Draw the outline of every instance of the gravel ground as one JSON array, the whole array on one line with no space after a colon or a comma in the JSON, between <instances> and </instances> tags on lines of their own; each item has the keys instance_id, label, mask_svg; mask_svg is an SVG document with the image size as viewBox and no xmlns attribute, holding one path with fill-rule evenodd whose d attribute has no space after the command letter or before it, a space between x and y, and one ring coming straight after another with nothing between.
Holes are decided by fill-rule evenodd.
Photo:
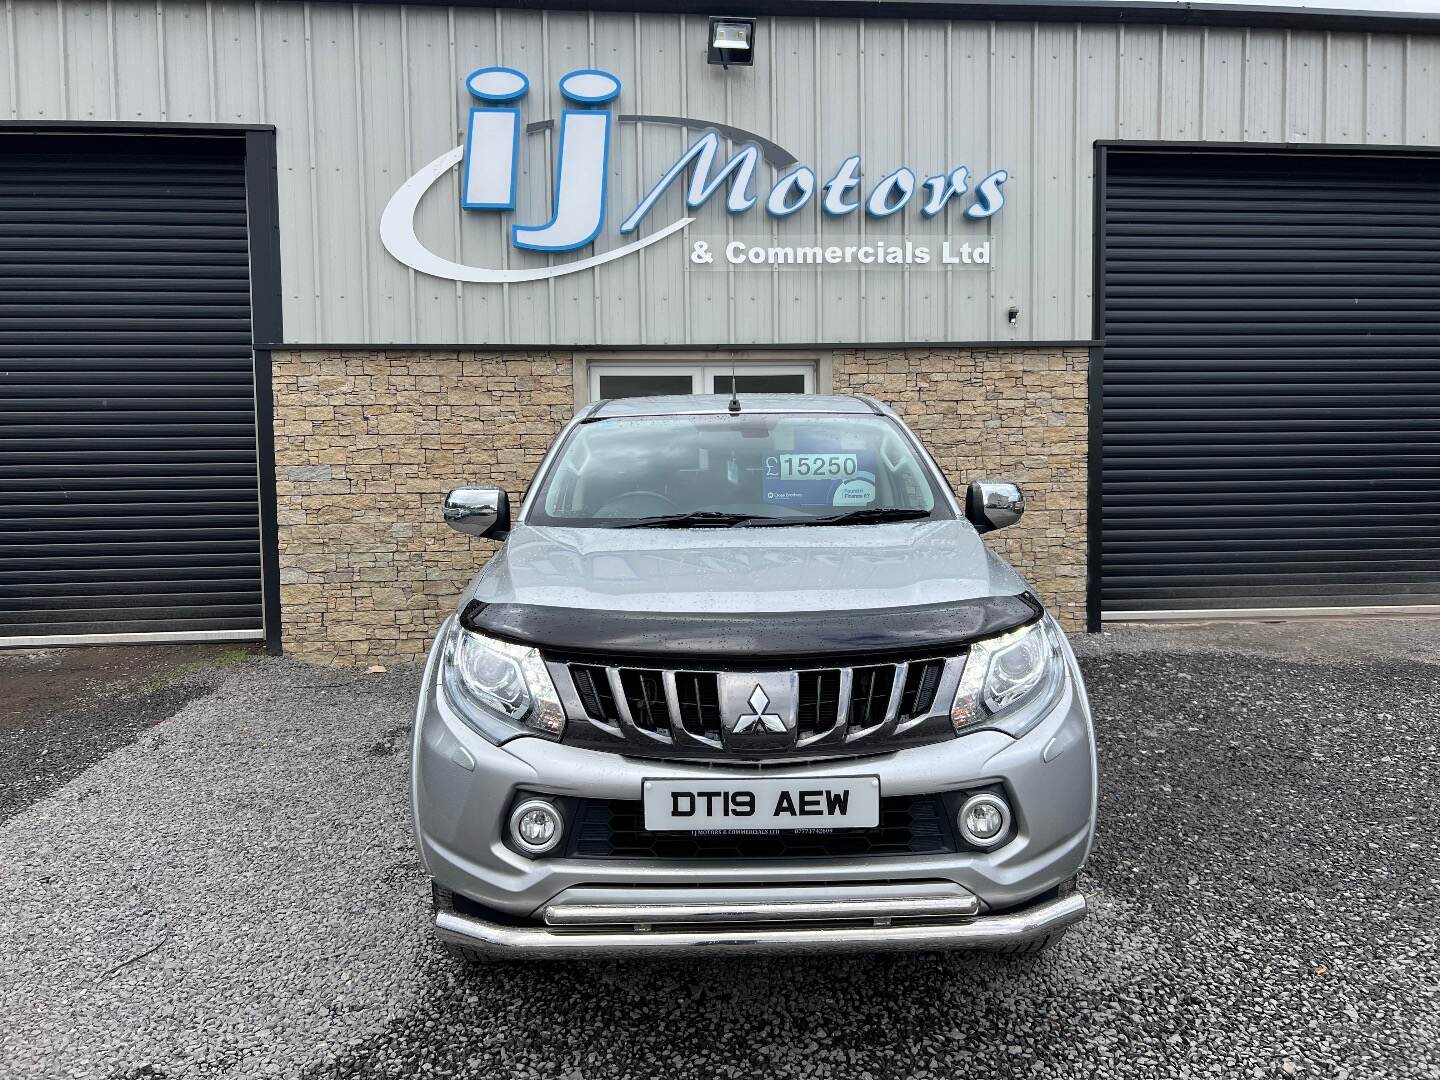
<instances>
[{"instance_id":1,"label":"gravel ground","mask_svg":"<svg viewBox=\"0 0 1440 1080\"><path fill-rule=\"evenodd\" d=\"M64 784L110 752L133 741L141 731L169 718L189 702L214 690L223 666L245 660L255 651L251 646L163 646L53 649L0 652L0 686L4 686L4 708L0 710L0 822Z\"/></svg>"},{"instance_id":2,"label":"gravel ground","mask_svg":"<svg viewBox=\"0 0 1440 1080\"><path fill-rule=\"evenodd\" d=\"M404 751L416 673L346 674L265 658L230 669L217 687L0 826L0 1076L166 1078L201 1076L401 1077L855 1077L1440 1077L1440 856L1437 852L1436 623L1299 624L1257 632L1126 631L1084 641L1081 650L1101 734L1101 831L1085 884L1097 910L1053 952L1025 964L964 955L461 968L433 946L425 926L429 900L408 839Z\"/></svg>"}]
</instances>

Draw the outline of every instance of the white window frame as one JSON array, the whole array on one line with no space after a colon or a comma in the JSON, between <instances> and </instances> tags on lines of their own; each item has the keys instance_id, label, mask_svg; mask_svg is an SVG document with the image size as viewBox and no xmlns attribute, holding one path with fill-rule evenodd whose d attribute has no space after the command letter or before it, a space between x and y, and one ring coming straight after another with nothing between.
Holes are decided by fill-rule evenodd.
<instances>
[{"instance_id":1,"label":"white window frame","mask_svg":"<svg viewBox=\"0 0 1440 1080\"><path fill-rule=\"evenodd\" d=\"M731 373L732 362L728 360L718 362L712 359L680 360L668 359L663 361L637 362L630 360L589 360L586 365L586 387L589 402L600 400L599 381L602 375L689 375L691 379L691 393L713 394L714 377ZM804 375L804 393L815 393L817 385L817 362L813 360L782 362L771 360L737 360L732 364L736 374L778 375Z\"/></svg>"},{"instance_id":2,"label":"white window frame","mask_svg":"<svg viewBox=\"0 0 1440 1080\"><path fill-rule=\"evenodd\" d=\"M683 363L633 363L619 362L613 363L593 362L588 365L588 390L590 401L600 400L599 382L603 375L638 376L688 376L690 380L690 393L695 393L696 374L700 369L699 365Z\"/></svg>"}]
</instances>

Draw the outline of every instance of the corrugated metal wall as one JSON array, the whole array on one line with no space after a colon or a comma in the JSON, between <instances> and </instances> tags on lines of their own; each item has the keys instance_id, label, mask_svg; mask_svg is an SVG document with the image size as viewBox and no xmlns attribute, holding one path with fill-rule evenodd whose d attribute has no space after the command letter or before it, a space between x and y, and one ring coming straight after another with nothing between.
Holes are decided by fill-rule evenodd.
<instances>
[{"instance_id":1,"label":"corrugated metal wall","mask_svg":"<svg viewBox=\"0 0 1440 1080\"><path fill-rule=\"evenodd\" d=\"M727 73L704 64L705 19L695 17L325 4L6 0L0 119L267 123L277 126L286 337L294 343L489 343L666 344L1086 339L1090 338L1092 146L1096 138L1440 144L1440 38L1228 29L791 19L761 19L756 66ZM532 79L526 122L559 115L558 76L577 67L603 66L625 81L616 112L679 115L732 124L765 135L826 174L848 153L863 152L871 178L903 164L931 172L962 162L976 172L1010 169L1006 208L987 223L966 223L954 209L926 223L915 212L864 226L872 237L897 234L994 238L994 266L950 270L685 270L687 245L675 238L603 267L537 284L462 285L417 274L392 259L378 240L379 213L397 185L458 141L469 100L460 79L476 67L496 63L522 68ZM453 178L430 191L418 214L421 237L438 253L462 262L516 267L538 258L510 248L492 215L459 212ZM689 141L680 128L645 125L623 131L612 162L610 216L597 250L618 243L616 224ZM689 231L696 237L773 231L793 241L856 235L859 216L819 224L810 207L776 227L757 211L730 220L715 199ZM518 215L526 223L548 218L552 133L527 137ZM675 191L650 221L657 228L679 215ZM1011 305L1022 312L1013 329L1005 318Z\"/></svg>"}]
</instances>

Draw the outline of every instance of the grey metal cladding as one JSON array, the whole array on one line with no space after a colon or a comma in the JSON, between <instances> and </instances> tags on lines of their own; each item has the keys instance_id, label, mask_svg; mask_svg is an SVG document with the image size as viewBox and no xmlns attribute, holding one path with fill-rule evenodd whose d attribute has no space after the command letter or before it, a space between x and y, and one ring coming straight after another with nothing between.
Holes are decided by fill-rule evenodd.
<instances>
[{"instance_id":1,"label":"grey metal cladding","mask_svg":"<svg viewBox=\"0 0 1440 1080\"><path fill-rule=\"evenodd\" d=\"M289 342L640 345L1082 340L1091 338L1092 144L1110 139L1437 145L1440 141L1440 36L1152 25L780 17L760 19L755 67L727 72L704 63L704 16L317 3L14 2L0 26L7 77L0 78L0 116L16 121L247 122L277 126L285 329ZM778 224L758 211L729 217L717 197L700 210L690 236L756 235L846 243L860 236L993 238L993 265L949 269L687 269L685 239L677 236L598 268L534 284L463 285L408 270L382 247L377 223L388 198L405 179L458 142L471 100L461 81L474 68L498 63L525 70L532 84L522 111L526 125L559 117L559 75L576 68L603 67L623 80L616 116L687 117L755 132L827 176L846 155L862 151L867 179L906 164L923 175L964 163L976 174L1007 168L1006 207L987 222L966 221L954 208L930 220L908 211L885 221L822 221L810 207ZM438 254L496 268L543 264L543 258L511 247L498 221L548 219L555 131L542 127L524 141L516 217L459 211L455 173L439 182L418 207L419 234ZM622 122L610 164L608 217L595 252L623 243L617 224L696 133L667 122ZM679 217L681 194L673 189L645 228Z\"/></svg>"}]
</instances>

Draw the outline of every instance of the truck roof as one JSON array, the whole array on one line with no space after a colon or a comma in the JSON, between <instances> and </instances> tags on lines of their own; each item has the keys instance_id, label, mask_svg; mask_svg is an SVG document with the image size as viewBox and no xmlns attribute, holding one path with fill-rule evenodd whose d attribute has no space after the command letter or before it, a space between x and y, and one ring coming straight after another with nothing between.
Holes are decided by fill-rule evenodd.
<instances>
[{"instance_id":1,"label":"truck roof","mask_svg":"<svg viewBox=\"0 0 1440 1080\"><path fill-rule=\"evenodd\" d=\"M676 395L607 399L594 404L584 416L586 420L632 416L723 414L729 412L730 395ZM774 394L742 394L738 396L742 413L884 414L884 410L878 403L862 395Z\"/></svg>"}]
</instances>

